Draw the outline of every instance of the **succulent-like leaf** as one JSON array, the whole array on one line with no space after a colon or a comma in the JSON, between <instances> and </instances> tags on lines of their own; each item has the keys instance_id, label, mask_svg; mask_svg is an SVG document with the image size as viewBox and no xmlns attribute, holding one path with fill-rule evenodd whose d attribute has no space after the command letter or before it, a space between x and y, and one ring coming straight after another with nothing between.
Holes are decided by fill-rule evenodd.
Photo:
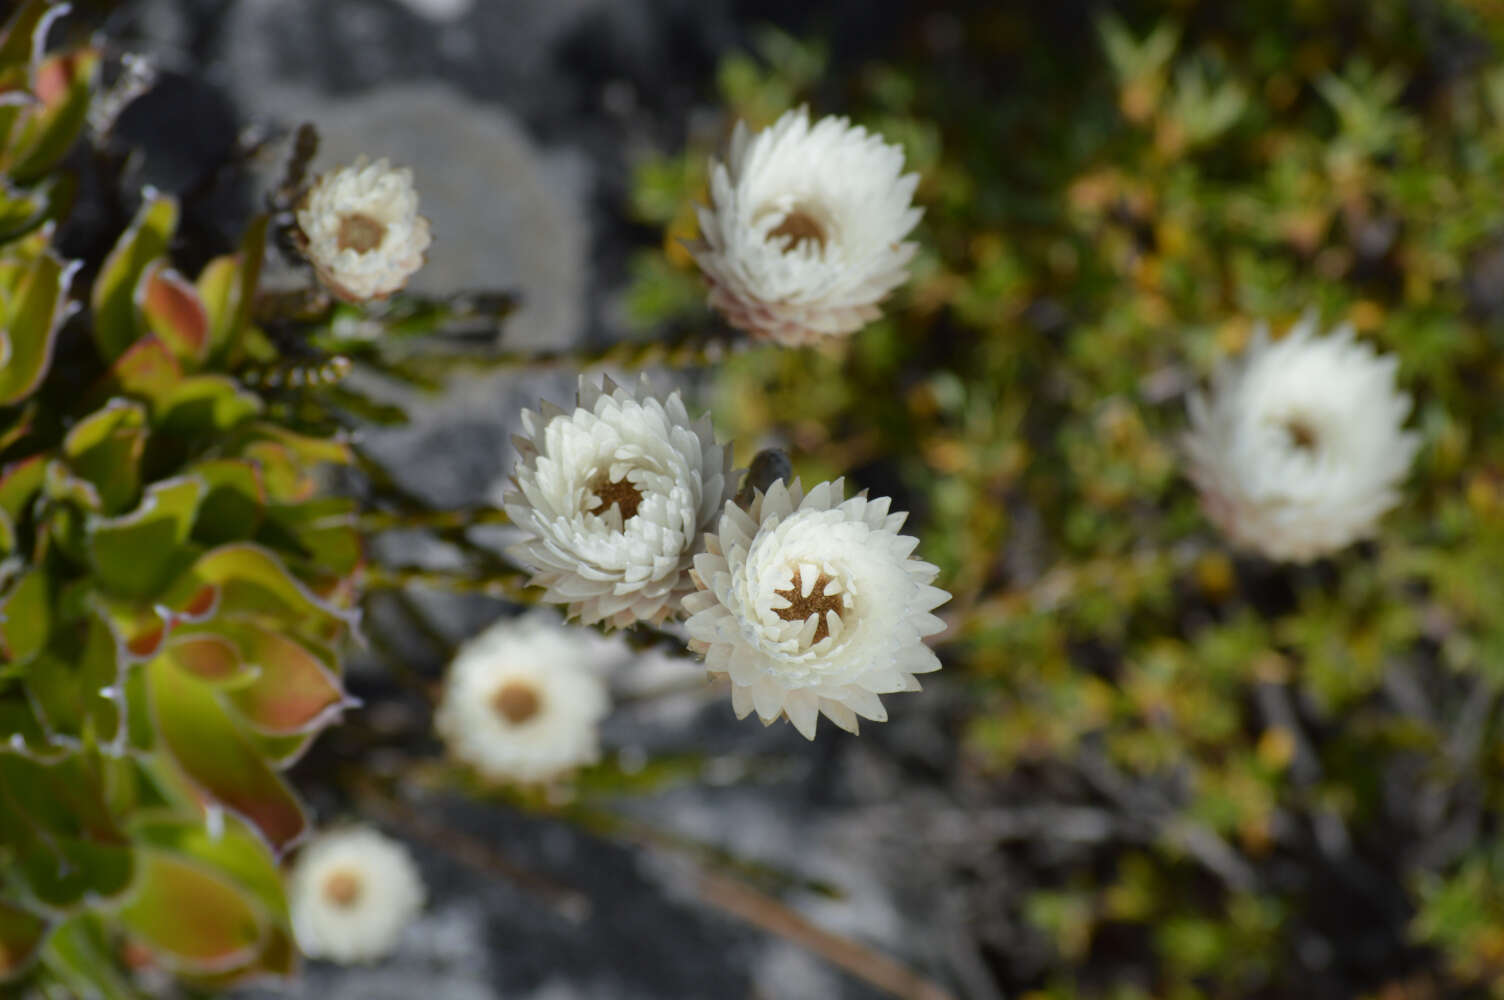
<instances>
[{"instance_id":1,"label":"succulent-like leaf","mask_svg":"<svg viewBox=\"0 0 1504 1000\"><path fill-rule=\"evenodd\" d=\"M331 713L346 704L346 698L334 673L321 659L300 643L279 634L246 625L227 630L235 638L245 662L256 669L254 680L227 693L228 700L258 731L274 735L290 735L307 732L327 721Z\"/></svg>"},{"instance_id":2,"label":"succulent-like leaf","mask_svg":"<svg viewBox=\"0 0 1504 1000\"><path fill-rule=\"evenodd\" d=\"M42 486L45 475L44 457L39 455L17 462L0 471L0 506L14 521L19 521L30 502Z\"/></svg>"},{"instance_id":3,"label":"succulent-like leaf","mask_svg":"<svg viewBox=\"0 0 1504 1000\"><path fill-rule=\"evenodd\" d=\"M158 657L146 666L156 729L168 752L183 772L217 802L249 821L278 853L296 842L308 828L303 809L290 789L241 731L221 701L215 688L175 665L168 657Z\"/></svg>"},{"instance_id":4,"label":"succulent-like leaf","mask_svg":"<svg viewBox=\"0 0 1504 1000\"><path fill-rule=\"evenodd\" d=\"M331 629L342 629L355 623L356 612L337 607L321 599L304 583L296 578L276 555L261 546L244 543L231 543L204 554L188 574L176 581L164 599L168 606L175 608L208 585L213 586L218 595L220 614L264 614L281 619L290 628L306 626L320 634Z\"/></svg>"},{"instance_id":5,"label":"succulent-like leaf","mask_svg":"<svg viewBox=\"0 0 1504 1000\"><path fill-rule=\"evenodd\" d=\"M208 864L252 895L260 906L279 921L288 921L288 913L282 878L276 859L253 830L237 817L224 816L220 828L211 832L204 824L148 815L131 831L139 841L175 854L192 857Z\"/></svg>"},{"instance_id":6,"label":"succulent-like leaf","mask_svg":"<svg viewBox=\"0 0 1504 1000\"><path fill-rule=\"evenodd\" d=\"M8 346L4 365L0 367L0 405L12 405L35 391L50 363L57 332L72 310L67 298L68 289L81 264L75 261L66 265L50 251L43 251L32 260L4 322L4 336Z\"/></svg>"},{"instance_id":7,"label":"succulent-like leaf","mask_svg":"<svg viewBox=\"0 0 1504 1000\"><path fill-rule=\"evenodd\" d=\"M9 144L14 159L9 168L10 176L23 183L29 183L46 175L68 153L82 130L96 82L100 60L99 52L90 48L82 48L47 56L36 66L33 87L39 102L27 110Z\"/></svg>"},{"instance_id":8,"label":"succulent-like leaf","mask_svg":"<svg viewBox=\"0 0 1504 1000\"><path fill-rule=\"evenodd\" d=\"M49 578L42 567L31 567L18 578L0 603L0 650L10 664L26 664L38 655L46 645L50 636L52 615L52 592Z\"/></svg>"},{"instance_id":9,"label":"succulent-like leaf","mask_svg":"<svg viewBox=\"0 0 1504 1000\"><path fill-rule=\"evenodd\" d=\"M15 69L29 70L36 52L40 51L45 38L45 33L51 22L62 13L50 0L24 0L14 10L0 30L0 69Z\"/></svg>"},{"instance_id":10,"label":"succulent-like leaf","mask_svg":"<svg viewBox=\"0 0 1504 1000\"><path fill-rule=\"evenodd\" d=\"M176 635L168 640L160 655L169 659L179 668L202 680L220 685L239 686L255 680L254 666L246 661L237 645L229 639L212 631Z\"/></svg>"},{"instance_id":11,"label":"succulent-like leaf","mask_svg":"<svg viewBox=\"0 0 1504 1000\"><path fill-rule=\"evenodd\" d=\"M130 845L110 815L101 794L102 784L97 756L75 753L56 762L39 762L11 752L0 752L0 823L15 860L14 871L38 904L55 909L68 909L88 899L106 899L119 895L129 886L134 868Z\"/></svg>"},{"instance_id":12,"label":"succulent-like leaf","mask_svg":"<svg viewBox=\"0 0 1504 1000\"><path fill-rule=\"evenodd\" d=\"M15 187L0 175L0 244L7 243L29 233L46 219L50 205L49 187L39 186L24 189Z\"/></svg>"},{"instance_id":13,"label":"succulent-like leaf","mask_svg":"<svg viewBox=\"0 0 1504 1000\"><path fill-rule=\"evenodd\" d=\"M139 991L128 982L118 966L115 944L103 926L103 922L92 914L82 914L58 924L48 939L42 960L49 972L57 976L70 996L96 997L100 1000L139 1000Z\"/></svg>"},{"instance_id":14,"label":"succulent-like leaf","mask_svg":"<svg viewBox=\"0 0 1504 1000\"><path fill-rule=\"evenodd\" d=\"M38 915L6 901L0 899L0 983L16 978L28 969L44 944L49 930L49 922Z\"/></svg>"},{"instance_id":15,"label":"succulent-like leaf","mask_svg":"<svg viewBox=\"0 0 1504 1000\"><path fill-rule=\"evenodd\" d=\"M99 389L106 393L122 393L145 398L157 409L161 400L171 393L182 378L182 369L177 359L157 337L146 337L138 340L116 359Z\"/></svg>"},{"instance_id":16,"label":"succulent-like leaf","mask_svg":"<svg viewBox=\"0 0 1504 1000\"><path fill-rule=\"evenodd\" d=\"M116 739L121 723L119 703L123 656L113 631L99 614L89 611L81 617L60 615L53 627L50 643L26 674L26 688L45 725L54 734L106 742ZM66 608L71 593L66 589L56 604Z\"/></svg>"},{"instance_id":17,"label":"succulent-like leaf","mask_svg":"<svg viewBox=\"0 0 1504 1000\"><path fill-rule=\"evenodd\" d=\"M178 203L170 196L149 193L137 216L107 257L95 282L92 298L95 340L101 355L110 362L120 357L137 341L143 331L142 324L138 322L135 292L142 275L150 264L165 253L178 219Z\"/></svg>"},{"instance_id":18,"label":"succulent-like leaf","mask_svg":"<svg viewBox=\"0 0 1504 1000\"><path fill-rule=\"evenodd\" d=\"M250 318L250 311L259 279L265 248L268 218L265 214L255 217L247 228L238 253L213 260L199 276L198 291L208 311L210 322L210 362L232 368L242 359L241 342Z\"/></svg>"},{"instance_id":19,"label":"succulent-like leaf","mask_svg":"<svg viewBox=\"0 0 1504 1000\"><path fill-rule=\"evenodd\" d=\"M184 438L208 434L221 435L262 412L264 406L259 397L245 390L227 375L203 374L182 379L161 397L158 407L157 425L166 433Z\"/></svg>"},{"instance_id":20,"label":"succulent-like leaf","mask_svg":"<svg viewBox=\"0 0 1504 1000\"><path fill-rule=\"evenodd\" d=\"M127 597L150 598L162 591L192 557L192 552L186 545L198 505L205 491L205 483L195 476L183 476L152 484L137 509L128 514L111 518L91 516L88 521L88 546L90 561L99 584L105 590Z\"/></svg>"},{"instance_id":21,"label":"succulent-like leaf","mask_svg":"<svg viewBox=\"0 0 1504 1000\"><path fill-rule=\"evenodd\" d=\"M135 503L140 486L140 461L146 442L146 412L140 404L122 399L115 399L74 426L63 441L63 452L74 472L95 486L106 514L115 514Z\"/></svg>"},{"instance_id":22,"label":"succulent-like leaf","mask_svg":"<svg viewBox=\"0 0 1504 1000\"><path fill-rule=\"evenodd\" d=\"M140 874L136 891L118 913L120 922L173 968L190 973L218 973L246 965L259 955L266 929L266 919L243 890L204 863L156 849L146 848L139 851Z\"/></svg>"},{"instance_id":23,"label":"succulent-like leaf","mask_svg":"<svg viewBox=\"0 0 1504 1000\"><path fill-rule=\"evenodd\" d=\"M194 465L191 471L206 481L208 491L201 505L194 528L194 539L206 545L214 546L234 541L246 541L255 536L263 519L267 493L262 483L260 467L244 459L216 459Z\"/></svg>"},{"instance_id":24,"label":"succulent-like leaf","mask_svg":"<svg viewBox=\"0 0 1504 1000\"><path fill-rule=\"evenodd\" d=\"M149 331L161 340L188 369L196 368L206 359L209 347L210 324L209 315L194 286L160 259L149 265L142 273L134 293L134 300Z\"/></svg>"}]
</instances>

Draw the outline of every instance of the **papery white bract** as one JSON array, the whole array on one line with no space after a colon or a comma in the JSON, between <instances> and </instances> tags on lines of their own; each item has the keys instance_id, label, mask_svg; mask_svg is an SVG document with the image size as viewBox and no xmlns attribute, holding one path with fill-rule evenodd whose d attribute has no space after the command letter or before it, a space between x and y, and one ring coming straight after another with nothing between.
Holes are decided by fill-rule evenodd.
<instances>
[{"instance_id":1,"label":"papery white bract","mask_svg":"<svg viewBox=\"0 0 1504 1000\"><path fill-rule=\"evenodd\" d=\"M1421 440L1418 434L1401 429L1411 407L1411 397L1395 388L1397 358L1379 356L1372 346L1357 341L1350 325L1319 337L1314 314L1307 314L1286 336L1273 342L1261 325L1243 356L1222 362L1213 375L1210 396L1195 392L1189 399L1190 430L1182 439L1190 477L1199 489L1207 516L1236 544L1277 560L1303 562L1328 554L1374 533L1379 518L1399 501L1398 485L1408 473Z\"/></svg>"},{"instance_id":2,"label":"papery white bract","mask_svg":"<svg viewBox=\"0 0 1504 1000\"><path fill-rule=\"evenodd\" d=\"M730 674L735 714L742 718L755 709L765 725L784 713L804 737L813 738L820 712L848 731L857 732L857 715L878 722L887 718L878 694L919 689L915 675L939 669L940 661L922 640L943 630L945 624L933 613L950 595L931 585L938 568L911 556L918 540L898 533L907 515L889 512L889 499L844 498L842 480L819 484L806 495L797 479L790 485L780 481L755 496L746 511L728 502L716 532L707 538L706 552L695 558L694 576L700 589L684 599L691 648L703 654L708 670Z\"/></svg>"},{"instance_id":3,"label":"papery white bract","mask_svg":"<svg viewBox=\"0 0 1504 1000\"><path fill-rule=\"evenodd\" d=\"M491 780L541 783L599 758L597 725L609 710L609 697L598 669L620 655L619 645L583 628L568 629L550 617L537 613L498 622L462 646L451 664L434 723L453 757L470 764Z\"/></svg>"},{"instance_id":4,"label":"papery white bract","mask_svg":"<svg viewBox=\"0 0 1504 1000\"><path fill-rule=\"evenodd\" d=\"M347 963L377 959L392 951L404 929L422 907L425 891L418 871L405 846L369 828L351 828L324 833L303 847L289 877L288 900L292 925L300 949L305 955Z\"/></svg>"},{"instance_id":5,"label":"papery white bract","mask_svg":"<svg viewBox=\"0 0 1504 1000\"><path fill-rule=\"evenodd\" d=\"M546 587L545 599L564 604L585 623L605 622L618 628L639 621L657 623L678 612L679 599L694 586L687 577L690 561L733 488L730 449L716 444L708 416L691 422L678 391L657 399L645 378L635 388L617 386L607 378L599 387L580 377L577 407L570 413L544 403L539 413L523 411L523 434L514 438L519 454L510 490L503 499L504 510L527 537L508 551L535 571L532 583Z\"/></svg>"},{"instance_id":6,"label":"papery white bract","mask_svg":"<svg viewBox=\"0 0 1504 1000\"><path fill-rule=\"evenodd\" d=\"M400 289L421 266L431 239L428 221L418 214L418 198L409 169L392 169L385 158L372 163L362 156L351 165L324 173L311 187L296 213L303 250L325 285L340 298L356 302L384 297Z\"/></svg>"},{"instance_id":7,"label":"papery white bract","mask_svg":"<svg viewBox=\"0 0 1504 1000\"><path fill-rule=\"evenodd\" d=\"M698 208L702 240L690 249L711 285L710 302L732 325L784 345L797 346L852 333L882 314L877 303L904 281L917 244L904 241L923 213L911 204L919 176L905 173L903 151L844 118L826 117L811 125L806 108L786 112L776 123L752 137L743 122L736 125L726 163L711 162L711 206Z\"/></svg>"}]
</instances>

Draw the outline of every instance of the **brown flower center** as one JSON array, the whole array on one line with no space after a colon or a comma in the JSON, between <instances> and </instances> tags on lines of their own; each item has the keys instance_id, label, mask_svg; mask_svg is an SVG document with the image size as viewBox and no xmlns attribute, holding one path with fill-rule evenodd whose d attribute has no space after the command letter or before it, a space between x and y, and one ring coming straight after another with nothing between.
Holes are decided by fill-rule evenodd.
<instances>
[{"instance_id":1,"label":"brown flower center","mask_svg":"<svg viewBox=\"0 0 1504 1000\"><path fill-rule=\"evenodd\" d=\"M493 696L492 705L495 712L512 725L520 725L537 715L541 708L541 698L539 692L533 685L520 681L510 681L503 685Z\"/></svg>"},{"instance_id":2,"label":"brown flower center","mask_svg":"<svg viewBox=\"0 0 1504 1000\"><path fill-rule=\"evenodd\" d=\"M625 477L617 481L606 481L602 478L591 486L592 492L597 496L599 501L596 507L588 512L600 516L614 505L619 507L623 522L636 515L643 498L641 491Z\"/></svg>"},{"instance_id":3,"label":"brown flower center","mask_svg":"<svg viewBox=\"0 0 1504 1000\"><path fill-rule=\"evenodd\" d=\"M821 572L810 589L808 595L804 595L800 570L795 568L790 589L773 592L789 602L789 607L774 610L776 614L785 621L804 622L813 614L818 616L816 629L811 642L817 643L830 635L827 612L841 613L846 607L840 593L825 593L826 588L833 580L828 574Z\"/></svg>"},{"instance_id":4,"label":"brown flower center","mask_svg":"<svg viewBox=\"0 0 1504 1000\"><path fill-rule=\"evenodd\" d=\"M1284 429L1290 442L1296 449L1307 452L1315 451L1319 439L1315 430L1307 422L1300 418L1293 418L1285 422Z\"/></svg>"},{"instance_id":5,"label":"brown flower center","mask_svg":"<svg viewBox=\"0 0 1504 1000\"><path fill-rule=\"evenodd\" d=\"M324 894L329 901L338 907L350 907L358 900L362 889L362 880L355 872L342 868L330 874L326 879L323 886Z\"/></svg>"},{"instance_id":6,"label":"brown flower center","mask_svg":"<svg viewBox=\"0 0 1504 1000\"><path fill-rule=\"evenodd\" d=\"M386 227L378 221L364 214L352 213L341 218L339 231L337 235L337 245L340 250L352 249L361 255L380 247L386 233Z\"/></svg>"},{"instance_id":7,"label":"brown flower center","mask_svg":"<svg viewBox=\"0 0 1504 1000\"><path fill-rule=\"evenodd\" d=\"M825 242L825 232L817 221L809 215L796 209L785 216L778 226L769 232L768 239L775 242L783 241L783 253L791 252L807 240L813 241L818 249L823 249Z\"/></svg>"}]
</instances>

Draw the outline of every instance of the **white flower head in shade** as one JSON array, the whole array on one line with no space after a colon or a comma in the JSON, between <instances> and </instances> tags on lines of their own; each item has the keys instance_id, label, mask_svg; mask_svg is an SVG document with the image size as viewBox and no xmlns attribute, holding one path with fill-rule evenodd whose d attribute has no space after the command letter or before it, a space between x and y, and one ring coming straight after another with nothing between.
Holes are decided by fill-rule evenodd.
<instances>
[{"instance_id":1,"label":"white flower head in shade","mask_svg":"<svg viewBox=\"0 0 1504 1000\"><path fill-rule=\"evenodd\" d=\"M786 112L770 127L752 136L741 122L737 123L726 163L711 162L711 206L698 208L702 240L690 248L711 285L710 302L732 325L789 347L852 333L880 315L879 301L904 281L917 244L904 241L923 213L912 205L918 174L903 174L903 151L844 118L825 117L812 125L806 108Z\"/></svg>"},{"instance_id":2,"label":"white flower head in shade","mask_svg":"<svg viewBox=\"0 0 1504 1000\"><path fill-rule=\"evenodd\" d=\"M658 623L677 611L683 594L694 588L687 575L693 556L733 488L730 449L716 444L708 415L691 422L678 390L661 399L653 394L645 377L637 387L619 387L608 378L598 387L581 376L576 406L571 413L543 403L539 413L522 412L523 433L513 439L520 455L503 506L513 522L528 536L508 551L535 571L531 582L547 588L545 599L564 604L585 623L605 622L618 628L639 621Z\"/></svg>"},{"instance_id":3,"label":"white flower head in shade","mask_svg":"<svg viewBox=\"0 0 1504 1000\"><path fill-rule=\"evenodd\" d=\"M1190 477L1199 489L1206 514L1236 544L1276 560L1302 562L1333 552L1374 533L1378 519L1399 501L1398 485L1405 477L1421 442L1418 434L1401 429L1411 407L1411 397L1395 388L1396 358L1379 356L1371 345L1357 342L1352 327L1344 325L1326 336L1317 335L1315 314L1309 312L1284 338L1272 341L1261 325L1243 356L1221 362L1213 377L1210 396L1195 392L1189 399L1190 431L1182 438Z\"/></svg>"},{"instance_id":4,"label":"white flower head in shade","mask_svg":"<svg viewBox=\"0 0 1504 1000\"><path fill-rule=\"evenodd\" d=\"M932 584L938 568L911 556L918 540L898 533L907 515L889 512L889 499L843 498L843 481L822 483L805 494L796 479L791 486L777 480L765 494L758 492L746 511L728 502L716 533L707 538L707 551L696 557L694 575L700 590L684 599L693 650L703 653L708 670L730 674L734 711L742 718L754 709L766 725L784 712L800 733L812 740L820 712L848 731L857 732L857 716L880 722L887 718L878 694L919 689L915 675L940 668L939 659L921 640L945 628L932 611L950 597Z\"/></svg>"},{"instance_id":5,"label":"white flower head in shade","mask_svg":"<svg viewBox=\"0 0 1504 1000\"><path fill-rule=\"evenodd\" d=\"M431 240L428 220L418 214L418 198L409 169L392 169L385 158L370 164L363 155L351 165L321 174L296 211L303 250L326 286L340 298L355 302L385 297L400 289L421 266Z\"/></svg>"},{"instance_id":6,"label":"white flower head in shade","mask_svg":"<svg viewBox=\"0 0 1504 1000\"><path fill-rule=\"evenodd\" d=\"M374 960L391 952L405 928L422 907L425 893L417 868L403 845L371 829L360 827L325 832L302 848L289 878L288 897L292 924L299 947L305 955L345 963Z\"/></svg>"},{"instance_id":7,"label":"white flower head in shade","mask_svg":"<svg viewBox=\"0 0 1504 1000\"><path fill-rule=\"evenodd\" d=\"M537 613L498 622L464 645L451 663L434 724L453 756L473 766L482 774L495 781L542 782L599 759L597 725L609 710L609 697L598 669L613 658L618 645L585 629L567 628L551 618Z\"/></svg>"}]
</instances>

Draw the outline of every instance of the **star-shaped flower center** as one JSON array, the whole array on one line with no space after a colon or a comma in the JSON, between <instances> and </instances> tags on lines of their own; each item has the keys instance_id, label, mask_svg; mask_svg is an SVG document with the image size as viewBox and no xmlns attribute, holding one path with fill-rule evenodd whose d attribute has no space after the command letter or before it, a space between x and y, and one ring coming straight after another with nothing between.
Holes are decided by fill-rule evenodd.
<instances>
[{"instance_id":1,"label":"star-shaped flower center","mask_svg":"<svg viewBox=\"0 0 1504 1000\"><path fill-rule=\"evenodd\" d=\"M386 233L386 226L370 216L360 213L350 213L341 217L339 230L337 236L337 247L342 250L352 249L361 254L377 249L381 244Z\"/></svg>"},{"instance_id":2,"label":"star-shaped flower center","mask_svg":"<svg viewBox=\"0 0 1504 1000\"><path fill-rule=\"evenodd\" d=\"M323 884L324 895L333 905L343 908L351 907L358 901L362 891L362 879L358 873L349 869L338 869L328 875Z\"/></svg>"},{"instance_id":3,"label":"star-shaped flower center","mask_svg":"<svg viewBox=\"0 0 1504 1000\"><path fill-rule=\"evenodd\" d=\"M541 711L542 701L540 693L534 685L523 681L512 680L506 683L499 688L492 697L492 709L510 725L521 725L536 716Z\"/></svg>"},{"instance_id":4,"label":"star-shaped flower center","mask_svg":"<svg viewBox=\"0 0 1504 1000\"><path fill-rule=\"evenodd\" d=\"M794 250L807 240L813 241L817 249L823 249L826 238L825 230L812 216L800 210L796 209L786 215L778 226L770 231L767 238L772 242L782 242L782 252L788 253Z\"/></svg>"},{"instance_id":5,"label":"star-shaped flower center","mask_svg":"<svg viewBox=\"0 0 1504 1000\"><path fill-rule=\"evenodd\" d=\"M602 476L590 486L591 491L598 499L598 504L588 512L598 516L602 515L615 504L619 509L623 522L635 516L643 499L643 495L636 485L624 476L621 480L611 481Z\"/></svg>"},{"instance_id":6,"label":"star-shaped flower center","mask_svg":"<svg viewBox=\"0 0 1504 1000\"><path fill-rule=\"evenodd\" d=\"M782 620L794 622L804 622L812 615L817 615L817 626L810 644L817 643L830 635L830 630L827 613L832 611L838 615L845 609L845 602L840 592L827 593L827 588L833 581L833 577L821 570L806 594L801 575L801 569L796 567L793 572L791 585L788 589L773 592L790 603L788 607L773 610Z\"/></svg>"}]
</instances>

